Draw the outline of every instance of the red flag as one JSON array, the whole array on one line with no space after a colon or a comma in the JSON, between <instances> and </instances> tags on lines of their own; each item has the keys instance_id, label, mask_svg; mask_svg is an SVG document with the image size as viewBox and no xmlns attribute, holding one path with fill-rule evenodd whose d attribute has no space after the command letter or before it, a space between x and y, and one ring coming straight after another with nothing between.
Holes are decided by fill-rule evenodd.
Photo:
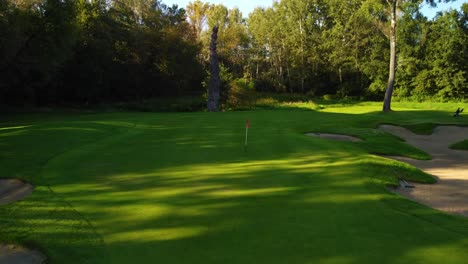
<instances>
[{"instance_id":1,"label":"red flag","mask_svg":"<svg viewBox=\"0 0 468 264\"><path fill-rule=\"evenodd\" d=\"M249 119L247 119L246 124L246 128L250 128L250 123Z\"/></svg>"}]
</instances>

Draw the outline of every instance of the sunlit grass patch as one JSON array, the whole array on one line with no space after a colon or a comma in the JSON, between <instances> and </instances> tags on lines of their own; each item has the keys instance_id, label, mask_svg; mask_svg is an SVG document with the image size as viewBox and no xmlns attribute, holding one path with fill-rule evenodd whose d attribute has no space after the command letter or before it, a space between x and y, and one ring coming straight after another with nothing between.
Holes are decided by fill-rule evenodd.
<instances>
[{"instance_id":1,"label":"sunlit grass patch","mask_svg":"<svg viewBox=\"0 0 468 264\"><path fill-rule=\"evenodd\" d=\"M455 263L468 257L463 248L468 230L467 222L406 200L387 191L385 185L395 185L400 178L431 183L433 178L408 165L368 154L394 154L424 159L427 154L406 144L397 138L376 129L379 123L401 124L448 123L453 119L444 112L406 111L380 114L380 103L358 103L342 105L329 101L322 110L318 110L320 102L289 103L275 98L286 106L268 110L239 112L166 114L150 113L108 113L82 116L42 117L24 117L30 127L0 130L0 175L10 175L32 179L37 187L32 196L20 203L0 208L0 239L22 243L37 243L54 263L145 263L154 261L168 263L387 263L415 261ZM361 138L363 142L340 142L304 136L307 131L349 134ZM244 147L246 118L250 120L249 145ZM439 253L426 257L426 248L440 248ZM26 126L11 120L4 128Z\"/></svg>"}]
</instances>

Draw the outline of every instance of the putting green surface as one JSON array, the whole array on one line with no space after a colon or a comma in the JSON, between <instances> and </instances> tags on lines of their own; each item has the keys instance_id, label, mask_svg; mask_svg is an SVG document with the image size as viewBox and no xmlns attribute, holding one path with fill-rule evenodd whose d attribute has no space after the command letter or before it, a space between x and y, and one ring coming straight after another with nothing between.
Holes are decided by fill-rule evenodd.
<instances>
[{"instance_id":1,"label":"putting green surface","mask_svg":"<svg viewBox=\"0 0 468 264\"><path fill-rule=\"evenodd\" d=\"M453 120L448 111L402 111L385 114L379 112L380 106L365 105L337 108L326 111L288 110L245 112L161 114L155 113L122 113L23 115L3 119L0 124L0 178L16 177L31 181L36 187L32 195L21 202L0 207L0 240L39 247L55 263L464 263L468 257L468 220L460 216L452 216L415 203L387 191L385 185L397 183L399 177L428 183L434 181L431 177L408 165L375 156L369 153L401 155L424 159L429 156L393 136L375 129L379 123L397 123L404 124L457 122L466 125L466 119ZM306 132L340 133L360 137L363 142L342 142L304 136ZM250 118L249 145L244 150L245 120Z\"/></svg>"}]
</instances>

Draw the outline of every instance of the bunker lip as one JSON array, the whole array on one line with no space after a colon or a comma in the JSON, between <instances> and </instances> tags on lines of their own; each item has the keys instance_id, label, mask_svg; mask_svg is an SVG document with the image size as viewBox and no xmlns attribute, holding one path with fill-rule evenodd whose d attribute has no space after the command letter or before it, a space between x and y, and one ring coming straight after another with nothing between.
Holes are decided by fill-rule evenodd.
<instances>
[{"instance_id":1,"label":"bunker lip","mask_svg":"<svg viewBox=\"0 0 468 264\"><path fill-rule=\"evenodd\" d=\"M30 184L17 179L0 179L0 206L9 204L23 199L31 194L34 188L33 185Z\"/></svg>"},{"instance_id":2,"label":"bunker lip","mask_svg":"<svg viewBox=\"0 0 468 264\"><path fill-rule=\"evenodd\" d=\"M432 135L417 135L404 128L390 125L381 125L378 129L393 134L404 139L407 143L423 150L432 156L432 160L427 161L395 156L383 156L383 157L392 159L407 163L416 167L427 173L432 175L437 179L437 183L433 184L410 183L415 188L400 188L392 189L392 191L410 199L434 208L447 212L462 215L468 217L468 194L466 191L468 188L468 151L449 149L450 145L468 138L468 127L446 126L446 125L436 127Z\"/></svg>"},{"instance_id":3,"label":"bunker lip","mask_svg":"<svg viewBox=\"0 0 468 264\"><path fill-rule=\"evenodd\" d=\"M0 263L19 263L38 264L42 263L47 259L44 255L37 250L31 249L21 246L9 244L0 244ZM25 182L18 179L0 179L0 206L4 206L18 201L23 199L31 194L34 188L31 184Z\"/></svg>"},{"instance_id":4,"label":"bunker lip","mask_svg":"<svg viewBox=\"0 0 468 264\"><path fill-rule=\"evenodd\" d=\"M318 137L319 138L329 139L341 141L345 141L358 142L362 141L362 139L352 136L342 134L338 134L324 133L311 132L309 133L305 133L306 136Z\"/></svg>"},{"instance_id":5,"label":"bunker lip","mask_svg":"<svg viewBox=\"0 0 468 264\"><path fill-rule=\"evenodd\" d=\"M37 250L31 249L26 248L21 246L8 244L9 245L0 244L0 263L18 263L39 264L43 263L47 259L44 255Z\"/></svg>"}]
</instances>

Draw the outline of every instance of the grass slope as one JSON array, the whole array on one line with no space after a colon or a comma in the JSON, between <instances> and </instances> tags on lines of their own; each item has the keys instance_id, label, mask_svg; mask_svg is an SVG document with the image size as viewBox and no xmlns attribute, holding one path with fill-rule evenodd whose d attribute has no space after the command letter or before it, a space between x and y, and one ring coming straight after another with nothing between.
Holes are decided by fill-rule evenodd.
<instances>
[{"instance_id":1,"label":"grass slope","mask_svg":"<svg viewBox=\"0 0 468 264\"><path fill-rule=\"evenodd\" d=\"M427 154L409 146L395 137L374 129L380 123L453 123L447 111L400 111L386 114L379 112L380 106L370 105L327 108L320 112L294 109L274 111L163 114L151 113L124 113L20 116L0 123L0 177L19 177L33 182L37 186L32 196L22 202L0 207L0 240L39 246L49 257L52 263L235 263L462 263L468 258L468 219L445 214L404 199L387 191L384 185L396 183L399 177L431 183L432 178L405 164L371 155L377 153L427 158ZM339 142L307 137L302 134L310 131L346 133L365 139L359 143ZM244 128L246 118L251 120L248 150L243 150ZM465 119L456 119L459 124L466 124Z\"/></svg>"},{"instance_id":2,"label":"grass slope","mask_svg":"<svg viewBox=\"0 0 468 264\"><path fill-rule=\"evenodd\" d=\"M468 150L468 140L465 140L454 144L449 147L453 149L464 150Z\"/></svg>"}]
</instances>

